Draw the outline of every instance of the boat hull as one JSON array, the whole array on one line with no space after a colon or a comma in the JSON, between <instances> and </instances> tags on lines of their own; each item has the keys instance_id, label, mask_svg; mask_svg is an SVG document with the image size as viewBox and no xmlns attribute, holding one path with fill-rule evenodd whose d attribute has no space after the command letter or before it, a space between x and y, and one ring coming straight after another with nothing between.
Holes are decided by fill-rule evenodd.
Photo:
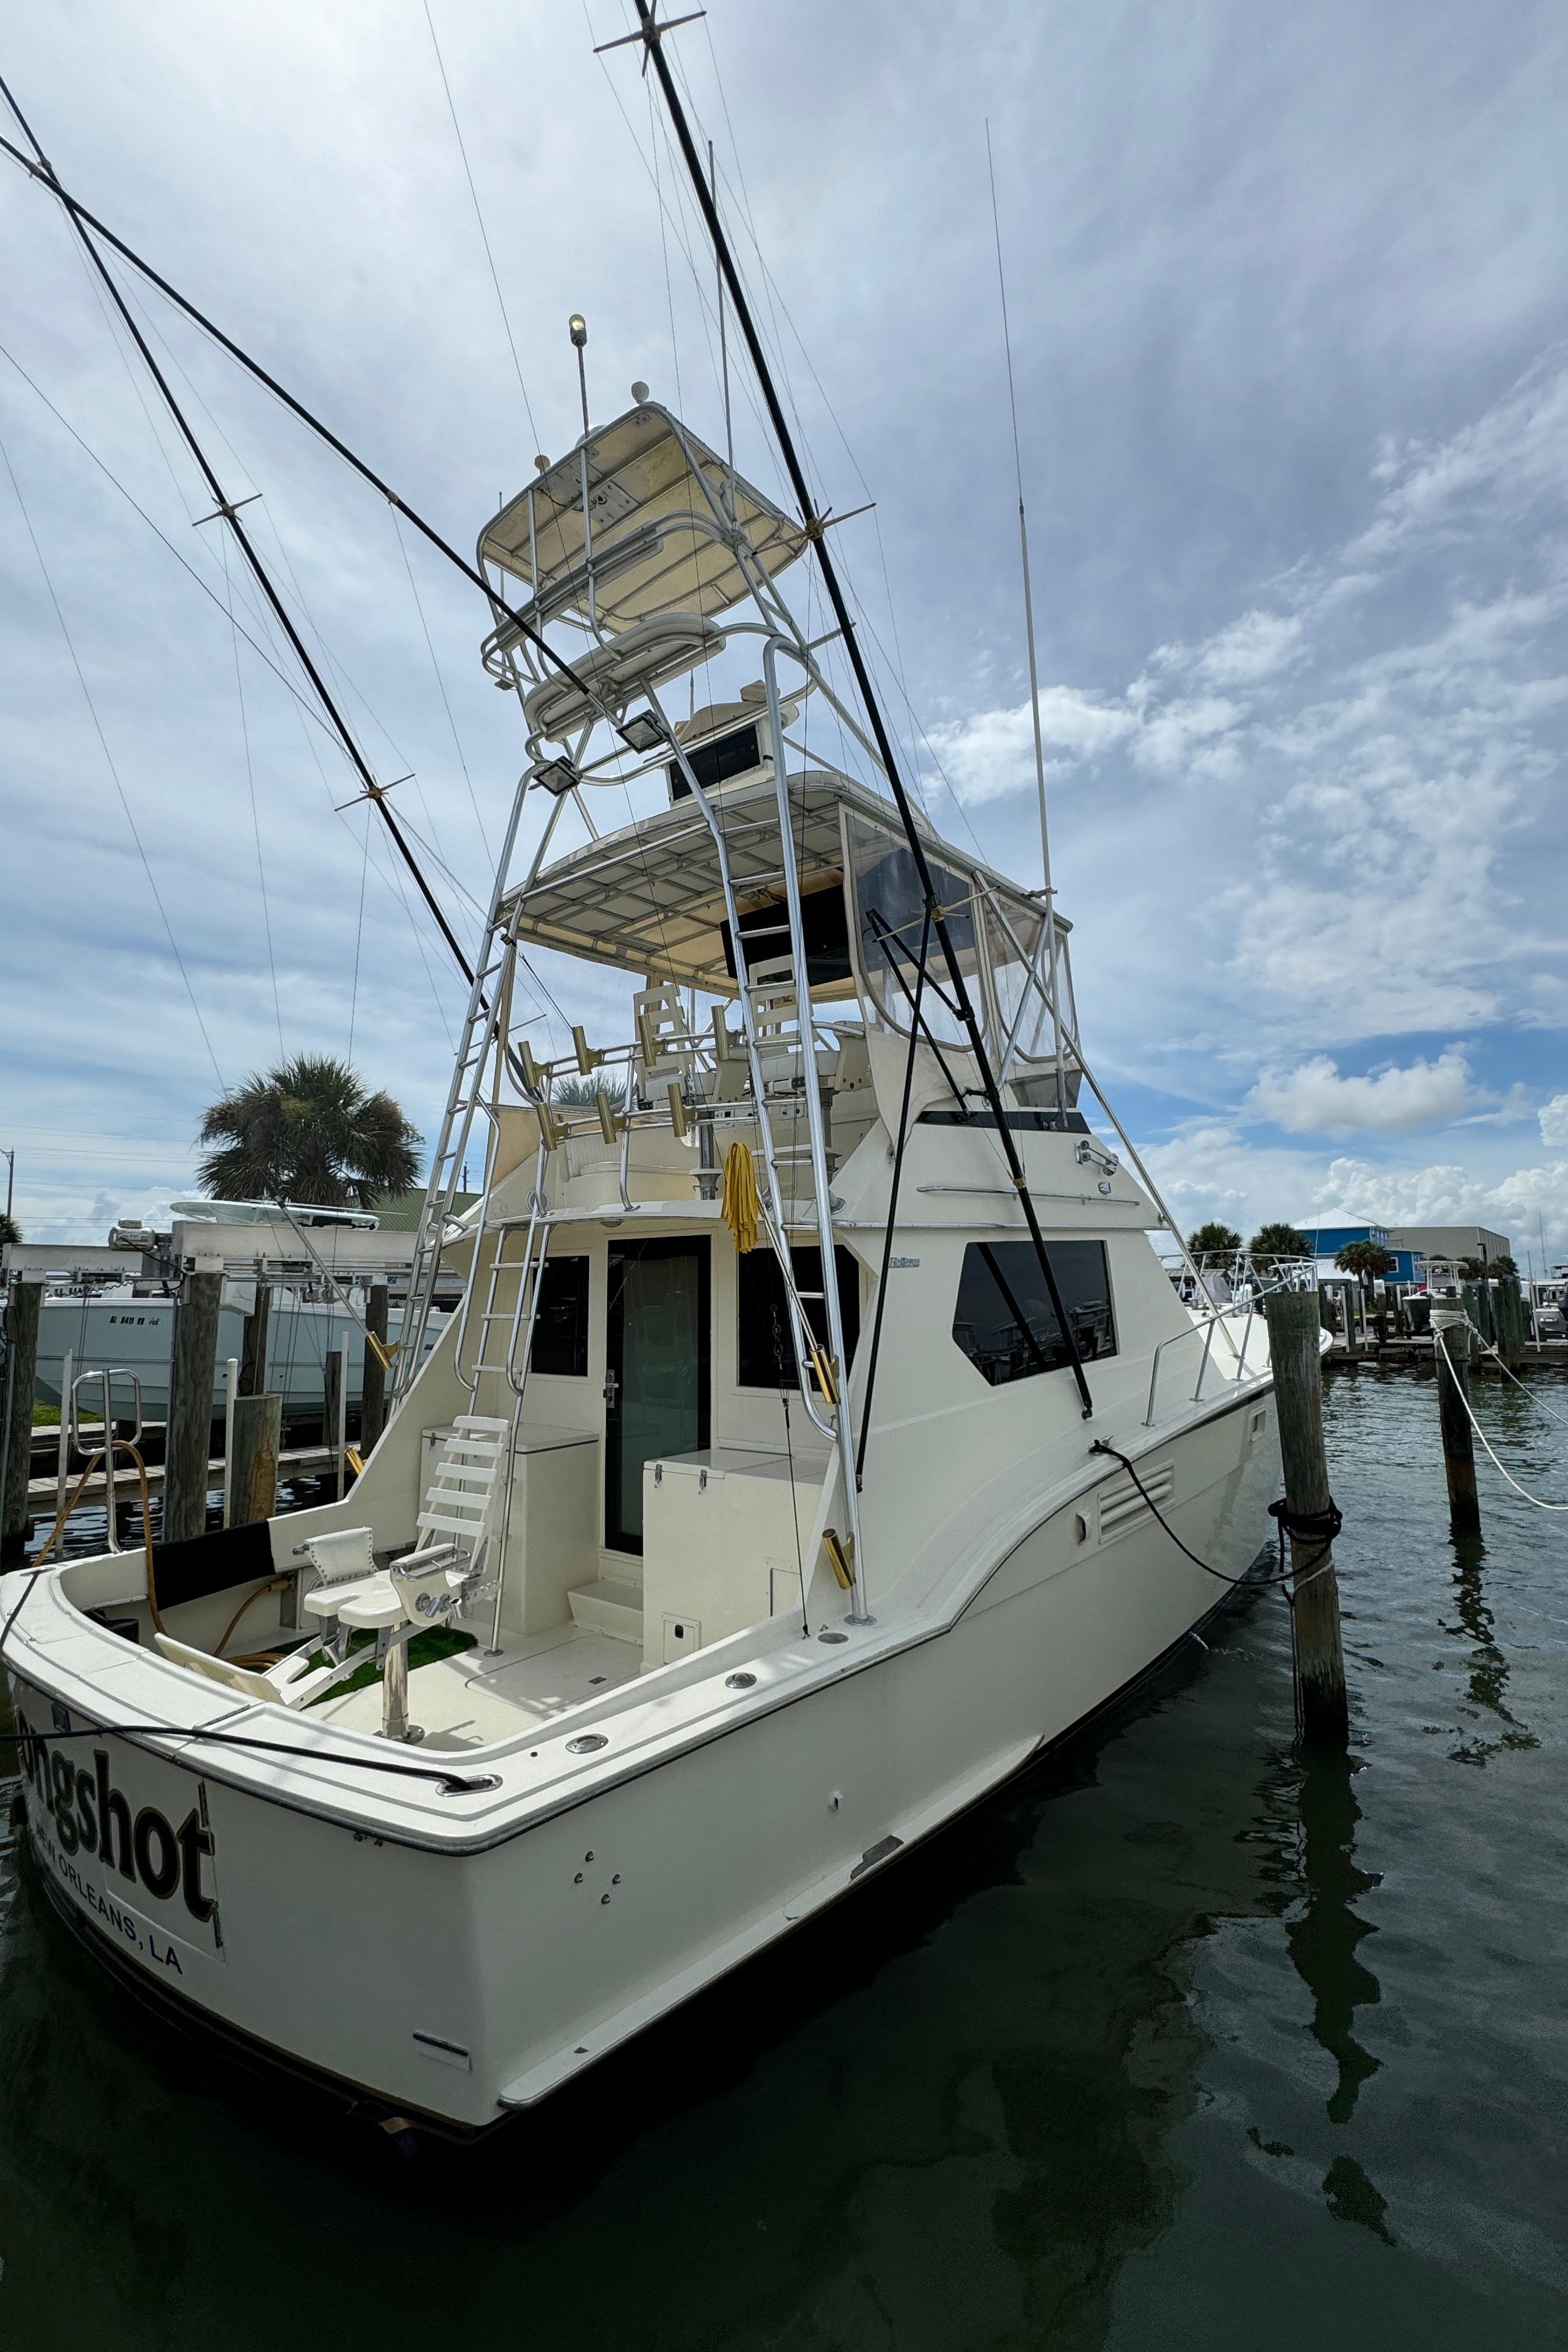
<instances>
[{"instance_id":1,"label":"boat hull","mask_svg":"<svg viewBox=\"0 0 1568 2352\"><path fill-rule=\"evenodd\" d=\"M468 1853L440 1853L381 1838L212 1778L126 1739L83 1740L33 1759L24 1790L32 1846L54 1894L92 1940L159 1996L189 2004L239 2040L402 2111L469 2133L539 2099L700 1990L873 1876L1142 1678L1226 1597L1145 1510L1098 1540L1091 1497L1078 1494L997 1560L957 1613L847 1673L728 1726L648 1769ZM1167 1514L1185 1542L1229 1578L1246 1574L1268 1533L1265 1506L1278 1478L1271 1397L1255 1391L1164 1444L1183 1498ZM62 1726L47 1691L13 1675L17 1713L45 1741Z\"/></svg>"}]
</instances>

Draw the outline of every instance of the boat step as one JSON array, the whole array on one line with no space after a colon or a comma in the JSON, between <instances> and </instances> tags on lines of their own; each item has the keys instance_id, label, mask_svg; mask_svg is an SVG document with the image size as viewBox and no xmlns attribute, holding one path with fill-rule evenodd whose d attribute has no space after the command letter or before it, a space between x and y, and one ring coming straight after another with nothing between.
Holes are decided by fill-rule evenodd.
<instances>
[{"instance_id":1,"label":"boat step","mask_svg":"<svg viewBox=\"0 0 1568 2352\"><path fill-rule=\"evenodd\" d=\"M642 1646L644 1636L643 1592L640 1585L604 1579L572 1591L568 1595L574 1622L583 1630L602 1633Z\"/></svg>"}]
</instances>

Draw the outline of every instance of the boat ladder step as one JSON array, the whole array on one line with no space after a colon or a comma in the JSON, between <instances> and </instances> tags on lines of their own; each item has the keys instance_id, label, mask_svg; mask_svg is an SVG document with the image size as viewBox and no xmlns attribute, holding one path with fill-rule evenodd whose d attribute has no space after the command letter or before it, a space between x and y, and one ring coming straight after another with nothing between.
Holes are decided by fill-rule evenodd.
<instances>
[{"instance_id":1,"label":"boat ladder step","mask_svg":"<svg viewBox=\"0 0 1568 2352\"><path fill-rule=\"evenodd\" d=\"M640 1584L604 1579L572 1591L568 1596L574 1622L582 1630L603 1633L643 1646L644 1617L643 1592Z\"/></svg>"}]
</instances>

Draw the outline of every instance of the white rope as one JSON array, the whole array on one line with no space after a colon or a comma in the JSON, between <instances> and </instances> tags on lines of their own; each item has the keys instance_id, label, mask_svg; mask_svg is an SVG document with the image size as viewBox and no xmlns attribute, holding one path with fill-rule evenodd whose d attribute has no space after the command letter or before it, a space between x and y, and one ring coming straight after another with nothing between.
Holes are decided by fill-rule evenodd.
<instances>
[{"instance_id":1,"label":"white rope","mask_svg":"<svg viewBox=\"0 0 1568 2352\"><path fill-rule=\"evenodd\" d=\"M1500 1370L1523 1391L1528 1399L1552 1421L1564 1427L1568 1427L1568 1417L1555 1412L1538 1397L1529 1384L1523 1382L1508 1366L1497 1347L1477 1333L1476 1336L1484 1350L1493 1358Z\"/></svg>"},{"instance_id":2,"label":"white rope","mask_svg":"<svg viewBox=\"0 0 1568 2352\"><path fill-rule=\"evenodd\" d=\"M1440 1328L1435 1336L1473 1429L1505 1481L1529 1503L1548 1512L1568 1512L1568 1502L1551 1503L1532 1495L1513 1477L1500 1459L1478 1421L1449 1356L1444 1333Z\"/></svg>"}]
</instances>

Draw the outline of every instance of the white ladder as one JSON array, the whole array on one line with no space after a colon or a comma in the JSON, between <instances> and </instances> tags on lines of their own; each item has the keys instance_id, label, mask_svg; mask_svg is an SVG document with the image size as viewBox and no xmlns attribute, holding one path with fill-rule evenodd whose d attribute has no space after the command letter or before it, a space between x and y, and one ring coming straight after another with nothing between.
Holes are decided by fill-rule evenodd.
<instances>
[{"instance_id":1,"label":"white ladder","mask_svg":"<svg viewBox=\"0 0 1568 2352\"><path fill-rule=\"evenodd\" d=\"M478 968L471 987L461 1048L454 1067L439 1135L432 1157L413 1257L407 1302L396 1354L393 1391L395 1404L405 1395L419 1370L447 1230L477 1112L494 1129L493 1108L485 1099L486 1077L494 1055L503 1054L518 952L515 939L508 936L508 877L527 780L518 789L495 877ZM495 1154L488 1135L479 1224L486 1221Z\"/></svg>"}]
</instances>

